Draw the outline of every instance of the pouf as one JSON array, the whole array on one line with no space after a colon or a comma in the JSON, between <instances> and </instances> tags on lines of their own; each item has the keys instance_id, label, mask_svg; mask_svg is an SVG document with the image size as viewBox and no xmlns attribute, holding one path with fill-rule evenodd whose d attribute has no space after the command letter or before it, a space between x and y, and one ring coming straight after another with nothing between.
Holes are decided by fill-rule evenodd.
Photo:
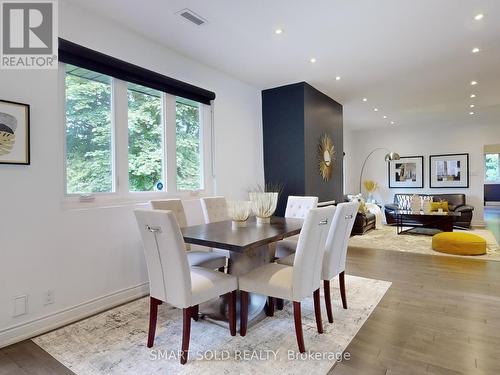
<instances>
[{"instance_id":1,"label":"pouf","mask_svg":"<svg viewBox=\"0 0 500 375\"><path fill-rule=\"evenodd\" d=\"M436 251L450 254L463 255L482 255L486 253L486 240L478 235L462 232L443 232L437 234L432 237L432 248Z\"/></svg>"}]
</instances>

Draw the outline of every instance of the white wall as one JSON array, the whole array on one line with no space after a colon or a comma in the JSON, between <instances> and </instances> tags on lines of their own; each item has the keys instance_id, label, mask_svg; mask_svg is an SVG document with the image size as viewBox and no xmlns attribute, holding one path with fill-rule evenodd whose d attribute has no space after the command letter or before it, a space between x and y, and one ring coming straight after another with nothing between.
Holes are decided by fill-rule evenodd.
<instances>
[{"instance_id":1,"label":"white wall","mask_svg":"<svg viewBox=\"0 0 500 375\"><path fill-rule=\"evenodd\" d=\"M132 211L136 206L68 210L62 207L63 191L63 142L58 110L58 84L56 71L4 71L0 72L0 98L31 104L31 140L32 162L31 166L14 166L0 165L0 304L0 346L104 307L144 293L147 289L147 276L140 243ZM144 67L216 92L215 119L216 160L215 164L217 192L230 198L243 198L249 186L263 183L261 108L260 91L219 72L158 45L74 6L61 2L59 30L61 37ZM16 318L12 318L12 297L25 294L29 296L29 314ZM191 223L201 220L197 203L187 203ZM43 303L43 293L50 289L55 290L55 303L46 307Z\"/></svg>"},{"instance_id":2,"label":"white wall","mask_svg":"<svg viewBox=\"0 0 500 375\"><path fill-rule=\"evenodd\" d=\"M346 154L348 167L347 172L347 192L357 192L359 188L359 174L363 160L372 149L379 147L384 147L403 156L424 156L424 189L388 189L388 167L384 160L385 151L378 151L372 155L366 165L362 180L371 179L376 181L381 185L374 195L377 200L385 203L392 202L394 193L401 192L417 192L434 194L445 193L463 193L467 195L467 202L475 207L473 225L483 225L483 199L484 195L483 184L484 179L483 148L485 144L499 143L500 139L500 125L482 126L444 126L430 125L412 129L403 126L380 129L351 131L346 139L347 149ZM470 171L470 189L429 189L429 154L469 153Z\"/></svg>"}]
</instances>

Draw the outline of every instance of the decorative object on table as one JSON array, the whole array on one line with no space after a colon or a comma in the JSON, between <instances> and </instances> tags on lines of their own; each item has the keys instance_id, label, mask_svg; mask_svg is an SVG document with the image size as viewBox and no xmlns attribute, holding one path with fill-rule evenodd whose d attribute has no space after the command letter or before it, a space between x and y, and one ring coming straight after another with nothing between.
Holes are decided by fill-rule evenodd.
<instances>
[{"instance_id":1,"label":"decorative object on table","mask_svg":"<svg viewBox=\"0 0 500 375\"><path fill-rule=\"evenodd\" d=\"M253 212L257 219L257 224L270 223L270 218L273 214L275 212L278 200L278 192L250 192L249 195L252 206Z\"/></svg>"},{"instance_id":2,"label":"decorative object on table","mask_svg":"<svg viewBox=\"0 0 500 375\"><path fill-rule=\"evenodd\" d=\"M230 216L232 220L232 224L233 228L245 227L247 220L251 213L252 209L251 202L249 201L228 201L227 203L229 216Z\"/></svg>"},{"instance_id":3,"label":"decorative object on table","mask_svg":"<svg viewBox=\"0 0 500 375\"><path fill-rule=\"evenodd\" d=\"M388 150L384 148L375 148L367 155L363 162L360 174L359 181L359 193L362 193L362 178L364 170L365 167L367 162L371 155L377 151L382 150L389 152L385 155L384 160L387 162L395 160L399 160L400 158L399 154L395 152L391 152Z\"/></svg>"},{"instance_id":4,"label":"decorative object on table","mask_svg":"<svg viewBox=\"0 0 500 375\"><path fill-rule=\"evenodd\" d=\"M0 100L0 164L9 164L30 165L30 106L27 104L9 101Z\"/></svg>"},{"instance_id":5,"label":"decorative object on table","mask_svg":"<svg viewBox=\"0 0 500 375\"><path fill-rule=\"evenodd\" d=\"M422 209L425 214L427 214L431 212L432 210L432 196L431 199L427 199L430 197L422 197Z\"/></svg>"},{"instance_id":6,"label":"decorative object on table","mask_svg":"<svg viewBox=\"0 0 500 375\"><path fill-rule=\"evenodd\" d=\"M329 181L332 175L335 159L335 154L334 145L332 140L329 135L325 133L320 139L318 146L318 152L317 156L318 160L319 173L325 182Z\"/></svg>"},{"instance_id":7,"label":"decorative object on table","mask_svg":"<svg viewBox=\"0 0 500 375\"><path fill-rule=\"evenodd\" d=\"M368 193L367 203L374 203L373 194L376 190L378 187L378 183L372 180L365 180L363 183L365 189Z\"/></svg>"},{"instance_id":8,"label":"decorative object on table","mask_svg":"<svg viewBox=\"0 0 500 375\"><path fill-rule=\"evenodd\" d=\"M431 155L429 158L430 168L430 188L469 188L469 153L464 153L462 154Z\"/></svg>"},{"instance_id":9,"label":"decorative object on table","mask_svg":"<svg viewBox=\"0 0 500 375\"><path fill-rule=\"evenodd\" d=\"M424 188L423 169L424 156L410 156L408 157L401 157L397 160L393 160L389 161L389 188Z\"/></svg>"},{"instance_id":10,"label":"decorative object on table","mask_svg":"<svg viewBox=\"0 0 500 375\"><path fill-rule=\"evenodd\" d=\"M414 212L420 212L421 210L422 204L421 197L418 195L414 194L412 197L411 202L411 211Z\"/></svg>"}]
</instances>

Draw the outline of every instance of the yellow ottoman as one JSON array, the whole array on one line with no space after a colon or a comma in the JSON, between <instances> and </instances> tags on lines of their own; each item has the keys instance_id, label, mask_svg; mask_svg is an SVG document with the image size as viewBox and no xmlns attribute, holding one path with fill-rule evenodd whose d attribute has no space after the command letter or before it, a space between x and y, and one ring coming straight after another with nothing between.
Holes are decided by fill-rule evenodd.
<instances>
[{"instance_id":1,"label":"yellow ottoman","mask_svg":"<svg viewBox=\"0 0 500 375\"><path fill-rule=\"evenodd\" d=\"M486 253L486 240L478 235L462 232L442 232L433 236L432 241L432 248L436 251L450 254L463 255L482 255Z\"/></svg>"}]
</instances>

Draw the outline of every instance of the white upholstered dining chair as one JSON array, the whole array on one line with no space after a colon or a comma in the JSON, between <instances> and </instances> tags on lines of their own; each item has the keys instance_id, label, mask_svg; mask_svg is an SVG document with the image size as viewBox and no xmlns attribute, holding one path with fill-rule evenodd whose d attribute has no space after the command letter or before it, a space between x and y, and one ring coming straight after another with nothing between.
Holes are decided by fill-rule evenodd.
<instances>
[{"instance_id":1,"label":"white upholstered dining chair","mask_svg":"<svg viewBox=\"0 0 500 375\"><path fill-rule=\"evenodd\" d=\"M319 333L323 333L321 318L320 299L319 293L322 261L324 254L326 239L334 213L336 207L312 208L307 215L300 234L293 266L271 263L257 268L239 277L239 286L241 299L240 322L240 336L246 336L248 317L248 292L256 293L273 298L279 298L293 301L295 328L298 346L301 353L305 352L301 318L301 301L305 298L313 295L317 328Z\"/></svg>"},{"instance_id":2,"label":"white upholstered dining chair","mask_svg":"<svg viewBox=\"0 0 500 375\"><path fill-rule=\"evenodd\" d=\"M190 266L198 266L213 269L217 269L223 273L226 265L226 255L210 251L190 251L190 246L186 243L187 256L188 262ZM187 226L187 221L184 208L181 199L165 199L163 200L154 200L150 201L150 204L153 209L160 210L170 210L174 215L180 228L183 228Z\"/></svg>"},{"instance_id":3,"label":"white upholstered dining chair","mask_svg":"<svg viewBox=\"0 0 500 375\"><path fill-rule=\"evenodd\" d=\"M237 284L236 277L202 267L189 267L185 245L178 223L172 211L154 210L134 210L142 239L150 283L150 320L147 346L152 348L154 341L158 307L163 302L169 303L175 307L183 309L183 336L180 363L185 364L188 358L191 321L199 304L226 294L229 302L228 312L230 332L233 337L236 333L236 319L235 304Z\"/></svg>"},{"instance_id":4,"label":"white upholstered dining chair","mask_svg":"<svg viewBox=\"0 0 500 375\"><path fill-rule=\"evenodd\" d=\"M347 303L345 285L345 271L346 257L348 246L348 242L359 207L359 202L338 203L332 222L325 245L325 251L322 268L321 279L323 280L325 301L329 323L333 323L333 315L331 303L330 282L335 276L339 276L340 291L343 308L347 310ZM294 264L294 254L278 260L279 264L289 265Z\"/></svg>"},{"instance_id":5,"label":"white upholstered dining chair","mask_svg":"<svg viewBox=\"0 0 500 375\"><path fill-rule=\"evenodd\" d=\"M216 197L208 197L200 198L202 208L205 221L205 223L209 223L218 222L230 219L228 211L227 203L225 197L218 196Z\"/></svg>"},{"instance_id":6,"label":"white upholstered dining chair","mask_svg":"<svg viewBox=\"0 0 500 375\"><path fill-rule=\"evenodd\" d=\"M310 196L289 196L287 200L287 204L285 212L285 218L292 218L305 219L310 209L318 207L318 197ZM275 256L277 258L282 258L294 253L297 245L298 235L281 240L277 242Z\"/></svg>"}]
</instances>

